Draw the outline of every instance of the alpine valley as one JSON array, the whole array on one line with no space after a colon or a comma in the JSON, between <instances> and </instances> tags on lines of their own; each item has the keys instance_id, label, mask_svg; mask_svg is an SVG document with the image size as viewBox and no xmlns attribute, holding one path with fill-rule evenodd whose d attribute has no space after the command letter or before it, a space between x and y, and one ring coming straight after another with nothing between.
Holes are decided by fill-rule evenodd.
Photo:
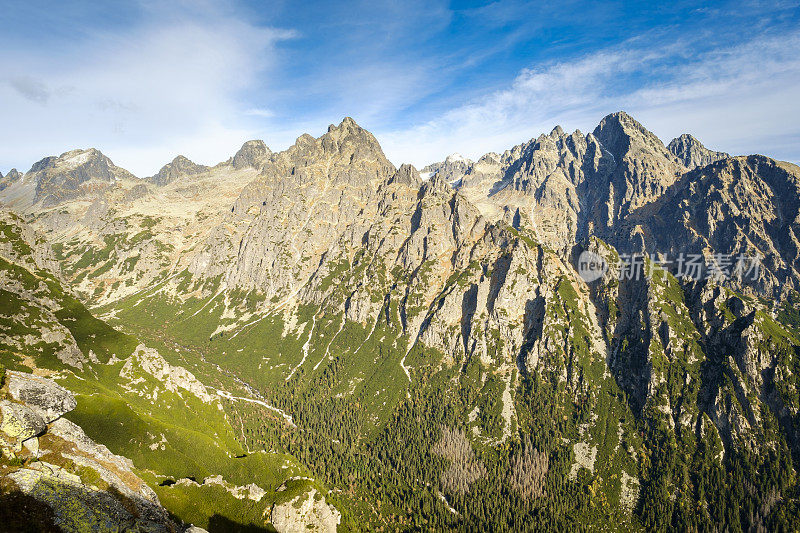
<instances>
[{"instance_id":1,"label":"alpine valley","mask_svg":"<svg viewBox=\"0 0 800 533\"><path fill-rule=\"evenodd\" d=\"M375 137L348 117L319 137L304 134L286 151L273 152L261 141L248 141L231 159L209 168L179 156L151 177L137 178L94 148L44 158L23 174L14 170L0 177L0 362L5 369L0 398L0 526L16 531L358 531L437 530L502 531L794 531L800 527L800 167L760 155L734 156L708 149L688 134L665 144L626 113L605 116L592 133L553 131L475 162L455 154L422 170L389 162ZM679 270L672 259L683 255L698 255L715 275L696 279ZM590 283L579 275L579 256L589 250L609 267ZM647 276L618 276L630 255L640 253ZM744 274L725 258L758 258L760 264Z\"/></svg>"}]
</instances>

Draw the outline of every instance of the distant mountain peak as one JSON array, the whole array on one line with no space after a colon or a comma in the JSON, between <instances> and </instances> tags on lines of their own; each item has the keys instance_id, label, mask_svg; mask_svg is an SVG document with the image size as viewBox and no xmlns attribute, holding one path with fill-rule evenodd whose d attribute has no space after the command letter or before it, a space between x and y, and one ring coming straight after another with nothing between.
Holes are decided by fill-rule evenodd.
<instances>
[{"instance_id":1,"label":"distant mountain peak","mask_svg":"<svg viewBox=\"0 0 800 533\"><path fill-rule=\"evenodd\" d=\"M658 152L667 153L662 141L635 119L624 111L620 111L608 115L603 118L593 132L598 141L615 156L625 150L633 142L639 142Z\"/></svg>"},{"instance_id":2,"label":"distant mountain peak","mask_svg":"<svg viewBox=\"0 0 800 533\"><path fill-rule=\"evenodd\" d=\"M156 185L162 186L182 177L196 175L208 171L208 167L196 164L183 155L178 155L169 163L163 166L157 174L146 179Z\"/></svg>"},{"instance_id":3,"label":"distant mountain peak","mask_svg":"<svg viewBox=\"0 0 800 533\"><path fill-rule=\"evenodd\" d=\"M670 142L667 149L680 160L687 168L691 169L704 166L725 158L730 157L728 153L714 151L706 148L698 139L687 133L684 133Z\"/></svg>"},{"instance_id":4,"label":"distant mountain peak","mask_svg":"<svg viewBox=\"0 0 800 533\"><path fill-rule=\"evenodd\" d=\"M355 159L378 161L382 165L392 166L392 173L395 169L387 160L380 144L373 134L356 123L352 117L345 117L339 125L329 127L327 132L317 139L307 134L301 136L295 146L299 148L302 144L304 149L312 149L312 142L315 149L321 148L325 152L329 153L348 154Z\"/></svg>"},{"instance_id":5,"label":"distant mountain peak","mask_svg":"<svg viewBox=\"0 0 800 533\"><path fill-rule=\"evenodd\" d=\"M452 164L455 163L461 163L470 164L473 162L459 153L454 153L449 155L448 155L444 162Z\"/></svg>"},{"instance_id":6,"label":"distant mountain peak","mask_svg":"<svg viewBox=\"0 0 800 533\"><path fill-rule=\"evenodd\" d=\"M419 171L412 165L408 164L402 164L400 167L389 180L389 184L393 183L404 184L416 188L421 187L422 181Z\"/></svg>"},{"instance_id":7,"label":"distant mountain peak","mask_svg":"<svg viewBox=\"0 0 800 533\"><path fill-rule=\"evenodd\" d=\"M4 176L0 172L0 191L5 189L17 181L22 177L22 174L18 172L15 168L13 168Z\"/></svg>"},{"instance_id":8,"label":"distant mountain peak","mask_svg":"<svg viewBox=\"0 0 800 533\"><path fill-rule=\"evenodd\" d=\"M84 191L83 184L91 180L99 182L112 183L121 179L132 179L136 177L126 170L116 166L108 157L95 148L71 150L60 155L47 157L34 164L29 172L36 184L34 202L42 201L44 205L52 205L81 195Z\"/></svg>"},{"instance_id":9,"label":"distant mountain peak","mask_svg":"<svg viewBox=\"0 0 800 533\"><path fill-rule=\"evenodd\" d=\"M268 158L272 155L272 151L267 147L263 140L249 140L243 144L231 160L231 165L236 169L249 168L260 168Z\"/></svg>"}]
</instances>

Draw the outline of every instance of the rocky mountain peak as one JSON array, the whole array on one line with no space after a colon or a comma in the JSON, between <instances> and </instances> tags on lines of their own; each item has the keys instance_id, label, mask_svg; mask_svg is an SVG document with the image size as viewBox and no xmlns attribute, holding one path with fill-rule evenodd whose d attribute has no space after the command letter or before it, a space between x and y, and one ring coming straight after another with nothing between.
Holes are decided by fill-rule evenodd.
<instances>
[{"instance_id":1,"label":"rocky mountain peak","mask_svg":"<svg viewBox=\"0 0 800 533\"><path fill-rule=\"evenodd\" d=\"M656 198L670 186L685 169L680 161L668 151L661 140L627 113L622 111L605 116L592 134L604 149L613 157L613 169L610 175L603 173L597 174L589 185L591 190L600 191L601 198L593 199L588 203L595 206L594 223L599 227L610 227L632 210L642 206Z\"/></svg>"},{"instance_id":2,"label":"rocky mountain peak","mask_svg":"<svg viewBox=\"0 0 800 533\"><path fill-rule=\"evenodd\" d=\"M454 153L447 156L445 162L450 164L461 163L468 165L473 162L459 153Z\"/></svg>"},{"instance_id":3,"label":"rocky mountain peak","mask_svg":"<svg viewBox=\"0 0 800 533\"><path fill-rule=\"evenodd\" d=\"M0 172L0 191L4 190L11 185L19 180L23 176L13 167L8 173L8 174L4 176Z\"/></svg>"},{"instance_id":4,"label":"rocky mountain peak","mask_svg":"<svg viewBox=\"0 0 800 533\"><path fill-rule=\"evenodd\" d=\"M422 185L422 181L420 174L414 166L409 164L402 164L400 167L389 180L389 183L403 184L413 188L418 188Z\"/></svg>"},{"instance_id":5,"label":"rocky mountain peak","mask_svg":"<svg viewBox=\"0 0 800 533\"><path fill-rule=\"evenodd\" d=\"M338 126L329 127L327 132L319 138L306 134L300 136L292 147L283 154L293 160L293 166L306 166L316 160L334 158L330 161L342 165L356 165L377 166L386 169L388 175L393 173L395 168L386 158L380 145L374 135L360 126L351 117L345 117Z\"/></svg>"},{"instance_id":6,"label":"rocky mountain peak","mask_svg":"<svg viewBox=\"0 0 800 533\"><path fill-rule=\"evenodd\" d=\"M689 134L685 133L674 139L668 144L667 149L674 155L689 169L705 166L721 159L730 157L728 153L713 151L708 149L697 139Z\"/></svg>"},{"instance_id":7,"label":"rocky mountain peak","mask_svg":"<svg viewBox=\"0 0 800 533\"><path fill-rule=\"evenodd\" d=\"M85 191L91 189L83 185L90 181L102 182L109 184L121 179L134 179L133 174L115 165L110 159L95 148L70 150L57 157L52 156L45 158L34 164L28 174L32 175L36 185L34 202L42 201L44 205L52 205L79 196Z\"/></svg>"},{"instance_id":8,"label":"rocky mountain peak","mask_svg":"<svg viewBox=\"0 0 800 533\"><path fill-rule=\"evenodd\" d=\"M260 168L273 153L262 140L251 140L244 143L231 160L231 165L236 169L249 168Z\"/></svg>"},{"instance_id":9,"label":"rocky mountain peak","mask_svg":"<svg viewBox=\"0 0 800 533\"><path fill-rule=\"evenodd\" d=\"M182 177L196 175L208 171L208 167L194 163L183 155L178 155L169 163L163 166L157 174L146 179L157 185L162 186Z\"/></svg>"},{"instance_id":10,"label":"rocky mountain peak","mask_svg":"<svg viewBox=\"0 0 800 533\"><path fill-rule=\"evenodd\" d=\"M610 114L603 118L593 133L603 146L619 159L631 148L642 148L646 150L669 158L669 154L660 139L624 111Z\"/></svg>"}]
</instances>

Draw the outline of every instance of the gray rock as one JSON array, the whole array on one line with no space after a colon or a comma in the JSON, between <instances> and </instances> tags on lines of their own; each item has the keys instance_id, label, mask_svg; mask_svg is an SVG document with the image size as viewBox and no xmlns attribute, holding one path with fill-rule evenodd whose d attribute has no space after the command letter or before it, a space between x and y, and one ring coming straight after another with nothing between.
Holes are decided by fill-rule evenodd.
<instances>
[{"instance_id":1,"label":"gray rock","mask_svg":"<svg viewBox=\"0 0 800 533\"><path fill-rule=\"evenodd\" d=\"M34 411L30 408L24 405L11 402L3 399L0 403L0 410L2 413L2 422L0 422L0 431L17 442L16 451L20 451L25 440L38 436L44 433L46 429L46 424L42 418Z\"/></svg>"},{"instance_id":2,"label":"gray rock","mask_svg":"<svg viewBox=\"0 0 800 533\"><path fill-rule=\"evenodd\" d=\"M231 165L236 169L249 168L260 168L269 158L273 154L262 140L251 140L244 143L231 160Z\"/></svg>"},{"instance_id":3,"label":"gray rock","mask_svg":"<svg viewBox=\"0 0 800 533\"><path fill-rule=\"evenodd\" d=\"M290 501L273 506L270 517L272 524L279 533L291 533L303 531L316 531L334 533L341 520L341 515L338 510L326 503L324 497L318 494L316 490L312 488L307 492L299 495Z\"/></svg>"},{"instance_id":4,"label":"gray rock","mask_svg":"<svg viewBox=\"0 0 800 533\"><path fill-rule=\"evenodd\" d=\"M674 139L667 145L667 149L673 154L680 159L684 166L691 170L697 167L702 167L731 156L726 153L713 151L708 149L698 140L691 135L687 134L683 134Z\"/></svg>"},{"instance_id":5,"label":"gray rock","mask_svg":"<svg viewBox=\"0 0 800 533\"><path fill-rule=\"evenodd\" d=\"M4 176L0 172L0 191L2 191L20 179L22 176L16 169L12 169Z\"/></svg>"},{"instance_id":6,"label":"gray rock","mask_svg":"<svg viewBox=\"0 0 800 533\"><path fill-rule=\"evenodd\" d=\"M199 165L193 162L184 156L179 155L170 162L162 167L157 174L145 179L158 186L163 186L181 178L196 175L206 172L210 169L203 165Z\"/></svg>"},{"instance_id":7,"label":"gray rock","mask_svg":"<svg viewBox=\"0 0 800 533\"><path fill-rule=\"evenodd\" d=\"M37 414L48 424L74 409L77 405L76 399L72 393L49 379L22 372L12 371L7 371L6 378L10 394L13 399L24 404Z\"/></svg>"},{"instance_id":8,"label":"gray rock","mask_svg":"<svg viewBox=\"0 0 800 533\"><path fill-rule=\"evenodd\" d=\"M136 179L131 173L114 165L110 159L94 148L84 150L72 150L57 157L53 156L45 158L34 164L26 176L36 183L34 202L41 202L43 206L51 206L110 186L116 181L122 179ZM92 180L96 185L92 187L83 186Z\"/></svg>"}]
</instances>

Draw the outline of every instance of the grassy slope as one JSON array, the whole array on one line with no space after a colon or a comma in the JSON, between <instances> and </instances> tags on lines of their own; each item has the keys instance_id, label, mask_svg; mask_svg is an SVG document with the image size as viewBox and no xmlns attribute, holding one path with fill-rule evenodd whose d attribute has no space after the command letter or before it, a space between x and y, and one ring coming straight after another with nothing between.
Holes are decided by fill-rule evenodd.
<instances>
[{"instance_id":1,"label":"grassy slope","mask_svg":"<svg viewBox=\"0 0 800 533\"><path fill-rule=\"evenodd\" d=\"M183 520L207 527L215 522L227 528L233 523L264 525L264 509L284 495L274 492L290 477L308 475L293 457L278 453L247 454L239 442L226 414L215 402L209 404L184 391L171 392L149 374L136 371L134 384L120 377L120 370L139 342L134 336L121 333L95 317L76 299L62 288L59 282L51 273L0 258L0 272L20 284L36 298L24 297L4 289L0 295L0 334L19 341L29 334L35 339L53 318L69 330L83 354L93 353L101 363L85 363L82 370L67 367L54 356L59 343L32 342L21 349L10 343L0 341L0 362L4 367L30 371L30 365L57 372L61 383L76 394L79 406L66 416L82 426L88 435L114 452L132 458L139 474L156 490L167 509ZM194 478L199 481L214 475L220 475L233 486L255 483L267 491L266 498L259 503L238 499L216 486L160 485L166 479ZM10 224L3 224L1 238L13 243L15 252L23 257L30 254L30 248ZM53 315L43 311L38 299L52 300L57 310ZM112 356L120 362L107 364ZM170 360L182 359L173 355Z\"/></svg>"}]
</instances>

